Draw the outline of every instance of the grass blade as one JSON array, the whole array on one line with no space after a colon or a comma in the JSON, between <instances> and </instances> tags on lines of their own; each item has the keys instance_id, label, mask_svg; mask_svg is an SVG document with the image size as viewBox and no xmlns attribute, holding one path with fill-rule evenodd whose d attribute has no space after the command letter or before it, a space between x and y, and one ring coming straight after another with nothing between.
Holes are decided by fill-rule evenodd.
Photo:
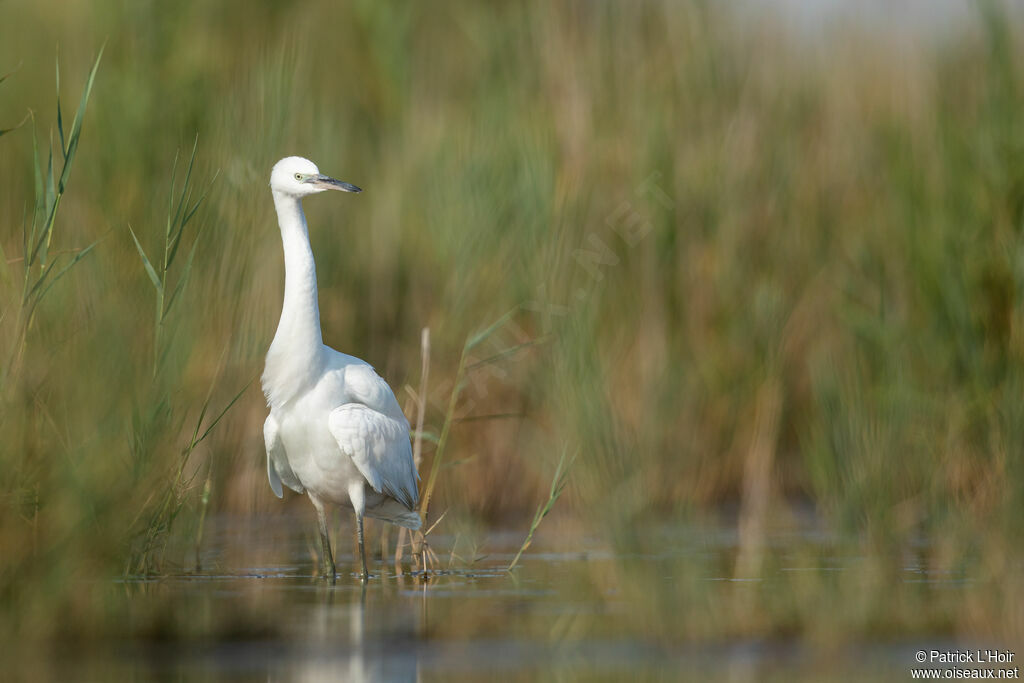
<instances>
[{"instance_id":1,"label":"grass blade","mask_svg":"<svg viewBox=\"0 0 1024 683\"><path fill-rule=\"evenodd\" d=\"M67 150L64 131L62 113L60 94L60 77L59 56L55 63L56 83L56 118L62 155L66 161L67 155Z\"/></svg>"},{"instance_id":2,"label":"grass blade","mask_svg":"<svg viewBox=\"0 0 1024 683\"><path fill-rule=\"evenodd\" d=\"M495 363L509 356L513 355L520 350L546 342L549 338L545 336L512 346L501 351L494 355L479 361L477 361L467 366L467 372L484 366Z\"/></svg>"},{"instance_id":3,"label":"grass blade","mask_svg":"<svg viewBox=\"0 0 1024 683\"><path fill-rule=\"evenodd\" d=\"M519 309L518 305L507 312L487 328L471 337L467 341L465 347L467 351L472 349L484 341L508 321Z\"/></svg>"},{"instance_id":4,"label":"grass blade","mask_svg":"<svg viewBox=\"0 0 1024 683\"><path fill-rule=\"evenodd\" d=\"M8 78L22 68L20 63L19 66L14 70L5 74L1 75L0 76L0 83L2 83Z\"/></svg>"},{"instance_id":5,"label":"grass blade","mask_svg":"<svg viewBox=\"0 0 1024 683\"><path fill-rule=\"evenodd\" d=\"M176 175L180 152L176 149L174 160L172 164L172 171L170 181L170 186L167 203L167 215L165 229L165 243L169 244L171 240L172 223L173 213L173 203L175 192L175 187Z\"/></svg>"},{"instance_id":6,"label":"grass blade","mask_svg":"<svg viewBox=\"0 0 1024 683\"><path fill-rule=\"evenodd\" d=\"M258 377L262 373L257 373L247 382L225 406L217 416L213 420L200 437L194 442L197 444L203 441L212 431L220 421Z\"/></svg>"},{"instance_id":7,"label":"grass blade","mask_svg":"<svg viewBox=\"0 0 1024 683\"><path fill-rule=\"evenodd\" d=\"M206 195L205 194L199 198L185 216L182 221L182 226L183 228L189 223L191 219L198 210L205 199Z\"/></svg>"},{"instance_id":8,"label":"grass blade","mask_svg":"<svg viewBox=\"0 0 1024 683\"><path fill-rule=\"evenodd\" d=\"M26 267L32 266L38 259L41 265L45 265L46 253L44 246L48 245L50 232L54 223L58 204L53 181L53 167L52 138L48 155L47 172L41 181L42 189L41 200L38 205L39 212L38 217L47 217L38 227L34 223L32 232L33 238L31 252L26 259Z\"/></svg>"},{"instance_id":9,"label":"grass blade","mask_svg":"<svg viewBox=\"0 0 1024 683\"><path fill-rule=\"evenodd\" d=\"M44 205L49 211L54 205L57 194L54 177L54 167L52 149L52 132L49 141L49 146L47 168L44 178L45 185L44 188Z\"/></svg>"},{"instance_id":10,"label":"grass blade","mask_svg":"<svg viewBox=\"0 0 1024 683\"><path fill-rule=\"evenodd\" d=\"M26 296L26 301L31 298L34 293L41 287L56 264L56 260L50 263L42 272L28 292Z\"/></svg>"},{"instance_id":11,"label":"grass blade","mask_svg":"<svg viewBox=\"0 0 1024 683\"><path fill-rule=\"evenodd\" d=\"M152 265L129 223L128 227L143 264L146 272L158 293L162 292L162 285L160 279Z\"/></svg>"},{"instance_id":12,"label":"grass blade","mask_svg":"<svg viewBox=\"0 0 1024 683\"><path fill-rule=\"evenodd\" d=\"M208 194L209 186L193 205L191 201L192 194L191 183L191 176L197 149L198 135L193 148L181 193L178 207L173 217L168 216L168 249L166 259L168 269L175 259L186 227L200 207ZM217 176L215 175L210 185L211 187Z\"/></svg>"},{"instance_id":13,"label":"grass blade","mask_svg":"<svg viewBox=\"0 0 1024 683\"><path fill-rule=\"evenodd\" d=\"M553 477L547 500L538 507L527 535L519 550L506 570L510 572L515 568L522 555L531 546L534 535L542 520L548 515L568 484L568 471L575 459L575 455L566 464L566 450L563 449Z\"/></svg>"},{"instance_id":14,"label":"grass blade","mask_svg":"<svg viewBox=\"0 0 1024 683\"><path fill-rule=\"evenodd\" d=\"M73 258L73 259L57 272L45 289L40 292L39 299L43 298L48 290L66 274L73 267L88 255L102 240L101 238L79 251Z\"/></svg>"},{"instance_id":15,"label":"grass blade","mask_svg":"<svg viewBox=\"0 0 1024 683\"><path fill-rule=\"evenodd\" d=\"M44 208L43 201L43 178L41 165L39 159L38 144L38 140L34 124L32 131L33 153L33 177L34 183L35 209L32 224L31 238L26 242L24 249L24 255L27 263L29 246L35 242L35 232L37 224L41 221Z\"/></svg>"},{"instance_id":16,"label":"grass blade","mask_svg":"<svg viewBox=\"0 0 1024 683\"><path fill-rule=\"evenodd\" d=\"M105 47L100 49L86 81L72 125L68 139L67 149L64 155L64 165L60 177L59 184L60 192L63 193L70 170L79 142L84 116L95 78Z\"/></svg>"},{"instance_id":17,"label":"grass blade","mask_svg":"<svg viewBox=\"0 0 1024 683\"><path fill-rule=\"evenodd\" d=\"M432 443L437 444L439 441L439 435L434 432L423 430L425 431L414 431L413 436Z\"/></svg>"},{"instance_id":18,"label":"grass blade","mask_svg":"<svg viewBox=\"0 0 1024 683\"><path fill-rule=\"evenodd\" d=\"M184 228L184 224L181 220L183 213L190 198L190 184L198 143L198 136L197 134L177 204L173 217L170 223L172 235L171 236L171 246L167 260L168 268L173 261L174 255L180 242Z\"/></svg>"},{"instance_id":19,"label":"grass blade","mask_svg":"<svg viewBox=\"0 0 1024 683\"><path fill-rule=\"evenodd\" d=\"M166 304L165 311L169 313L179 294L183 290L189 279L194 259L198 244L198 235L191 248L185 265L170 298Z\"/></svg>"},{"instance_id":20,"label":"grass blade","mask_svg":"<svg viewBox=\"0 0 1024 683\"><path fill-rule=\"evenodd\" d=\"M27 113L19 123L14 126L10 128L4 129L0 129L0 137L6 134L14 131L24 126L26 122L31 118L31 114Z\"/></svg>"}]
</instances>

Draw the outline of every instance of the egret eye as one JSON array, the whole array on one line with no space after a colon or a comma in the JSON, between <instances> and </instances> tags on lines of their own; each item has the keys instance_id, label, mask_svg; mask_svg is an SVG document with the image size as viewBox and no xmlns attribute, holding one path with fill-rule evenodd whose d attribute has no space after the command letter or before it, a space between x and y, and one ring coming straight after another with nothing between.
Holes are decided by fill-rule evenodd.
<instances>
[{"instance_id":1,"label":"egret eye","mask_svg":"<svg viewBox=\"0 0 1024 683\"><path fill-rule=\"evenodd\" d=\"M302 174L300 173L296 173L294 177L295 177L296 180L302 180Z\"/></svg>"}]
</instances>

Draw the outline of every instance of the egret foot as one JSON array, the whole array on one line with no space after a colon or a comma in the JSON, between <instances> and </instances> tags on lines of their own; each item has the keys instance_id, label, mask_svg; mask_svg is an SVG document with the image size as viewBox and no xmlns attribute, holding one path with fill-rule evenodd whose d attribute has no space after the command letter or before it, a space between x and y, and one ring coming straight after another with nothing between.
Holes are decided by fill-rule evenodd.
<instances>
[{"instance_id":1,"label":"egret foot","mask_svg":"<svg viewBox=\"0 0 1024 683\"><path fill-rule=\"evenodd\" d=\"M321 556L320 561L322 574L326 576L333 585L336 581L336 567L331 547L327 528L325 511L319 500L310 496L318 514L318 524L321 543Z\"/></svg>"},{"instance_id":2,"label":"egret foot","mask_svg":"<svg viewBox=\"0 0 1024 683\"><path fill-rule=\"evenodd\" d=\"M322 577L328 579L331 584L335 584L337 575L336 568L334 561L328 558L327 560L321 563L320 573Z\"/></svg>"},{"instance_id":3,"label":"egret foot","mask_svg":"<svg viewBox=\"0 0 1024 683\"><path fill-rule=\"evenodd\" d=\"M336 582L337 571L336 566L329 547L327 547L321 550L320 571L320 575L323 577L328 579L332 584Z\"/></svg>"}]
</instances>

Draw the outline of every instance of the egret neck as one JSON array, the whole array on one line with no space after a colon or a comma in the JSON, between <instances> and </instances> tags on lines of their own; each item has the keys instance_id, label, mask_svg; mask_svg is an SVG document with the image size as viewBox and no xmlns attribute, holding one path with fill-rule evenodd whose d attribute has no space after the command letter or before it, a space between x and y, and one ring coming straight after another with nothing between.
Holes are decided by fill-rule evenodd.
<instances>
[{"instance_id":1,"label":"egret neck","mask_svg":"<svg viewBox=\"0 0 1024 683\"><path fill-rule=\"evenodd\" d=\"M264 392L272 405L283 405L300 393L307 383L318 375L322 345L315 265L304 214L298 197L274 191L273 195L282 236L285 261L285 289L281 317L272 343L268 351L263 379Z\"/></svg>"}]
</instances>

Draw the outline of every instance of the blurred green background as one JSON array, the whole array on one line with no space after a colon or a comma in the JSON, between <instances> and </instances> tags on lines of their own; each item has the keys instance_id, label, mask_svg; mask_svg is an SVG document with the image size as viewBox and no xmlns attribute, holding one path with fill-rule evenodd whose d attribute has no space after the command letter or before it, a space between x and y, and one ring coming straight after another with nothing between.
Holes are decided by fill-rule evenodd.
<instances>
[{"instance_id":1,"label":"blurred green background","mask_svg":"<svg viewBox=\"0 0 1024 683\"><path fill-rule=\"evenodd\" d=\"M412 419L420 376L420 329L432 330L426 432L440 432L465 338L515 310L468 362L512 352L469 371L432 509L452 511L440 528L482 538L492 529L525 529L563 451L576 454L565 494L543 528L551 545L570 549L585 536L627 555L657 548L640 530L681 522L730 519L740 535L730 575L770 571L774 558L765 534L809 515L850 552L874 558L862 577L817 581L796 576L776 595L709 598L684 580L668 591L646 591L643 566L591 581L616 583L639 605L634 627L679 635L791 634L821 639L908 633L1020 638L1024 632L1021 519L1024 508L1024 64L1019 13L989 1L920 33L838 20L807 29L761 6L715 2L330 2L0 2L0 107L0 129L34 119L0 139L0 392L0 638L96 635L119 627L123 609L81 583L96 578L187 570L205 516L312 515L306 500L275 500L266 481L261 428L266 406L255 382L181 465L198 419L204 427L258 374L280 310L283 276L280 240L267 183L273 162L292 153L311 157L323 171L366 189L360 196L316 198L305 203L317 265L325 343L368 360L391 384ZM63 126L68 129L90 68L105 44L49 250L59 267L96 240L100 242L49 289L25 327L22 227L34 212L32 126L42 151L58 146L54 66L59 57ZM177 188L197 135L193 191L209 194L184 231L182 252L198 244L186 282L156 341L153 291L128 227L151 257L162 251L175 156ZM968 582L956 598L894 580L908 560ZM183 255L171 270L172 283L184 274Z\"/></svg>"}]
</instances>

